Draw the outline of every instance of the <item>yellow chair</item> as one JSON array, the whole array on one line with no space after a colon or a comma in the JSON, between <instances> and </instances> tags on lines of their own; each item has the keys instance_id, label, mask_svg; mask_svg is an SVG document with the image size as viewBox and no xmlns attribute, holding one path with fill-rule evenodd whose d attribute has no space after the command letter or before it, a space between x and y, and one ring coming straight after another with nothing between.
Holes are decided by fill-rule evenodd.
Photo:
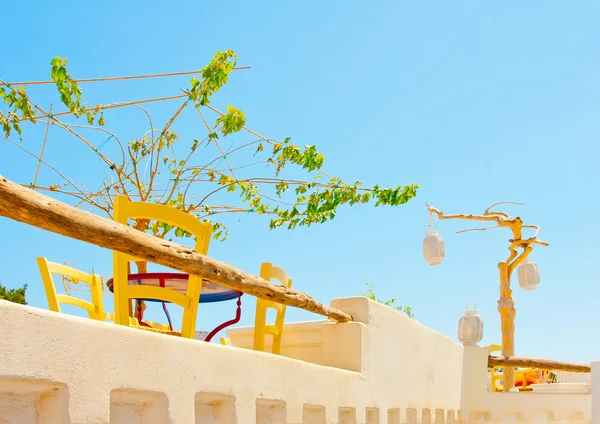
<instances>
[{"instance_id":1,"label":"yellow chair","mask_svg":"<svg viewBox=\"0 0 600 424\"><path fill-rule=\"evenodd\" d=\"M195 329L199 299L202 286L202 279L198 276L190 275L185 295L177 291L161 287L141 286L128 285L128 273L129 263L144 261L124 253L114 251L114 274L113 279L115 310L115 323L122 325L130 325L131 299L152 299L165 301L179 305L184 309L181 336L193 339L195 335ZM117 196L114 201L114 220L126 225L128 220L137 218L154 220L178 227L192 234L196 239L195 249L198 253L206 254L212 233L212 225L208 223L203 223L191 215L172 207L145 202L132 202L125 196Z\"/></svg>"},{"instance_id":2,"label":"yellow chair","mask_svg":"<svg viewBox=\"0 0 600 424\"><path fill-rule=\"evenodd\" d=\"M73 268L61 264L50 262L45 257L38 257L37 260L45 290L50 310L61 313L60 304L68 304L82 308L87 311L89 318L96 320L104 321L105 317L102 298L102 285L101 278L95 274L88 274ZM91 292L91 303L78 298L67 295L57 294L52 275L54 274L69 277L85 283L89 284Z\"/></svg>"},{"instance_id":3,"label":"yellow chair","mask_svg":"<svg viewBox=\"0 0 600 424\"><path fill-rule=\"evenodd\" d=\"M280 354L280 350L282 337L284 320L286 309L286 305L275 302L262 299L257 299L257 304L254 331L254 350L261 351L265 351L265 338L267 334L273 335L272 354ZM260 276L264 279L268 281L274 278L288 288L292 287L292 280L289 279L287 274L283 269L275 267L270 263L263 263L261 267ZM274 325L267 325L266 321L267 317L267 309L270 308L276 310L276 319Z\"/></svg>"},{"instance_id":4,"label":"yellow chair","mask_svg":"<svg viewBox=\"0 0 600 424\"><path fill-rule=\"evenodd\" d=\"M539 383L547 379L547 372L533 368L519 368L515 370L515 383L522 382L519 391L531 391L531 387L528 387L528 377L532 377L535 373L537 377L531 379L537 383ZM492 367L490 371L492 391L503 391L503 374L497 374L498 370L503 369L503 367ZM503 348L499 345L490 345L488 349L488 355L490 355L494 352L501 352ZM495 384L498 380L501 384Z\"/></svg>"},{"instance_id":5,"label":"yellow chair","mask_svg":"<svg viewBox=\"0 0 600 424\"><path fill-rule=\"evenodd\" d=\"M168 333L172 333L169 324L165 324L144 320L143 322L151 327L144 327L139 325L138 319L130 316L130 326L147 330ZM105 321L111 321L115 322L115 315L111 313L105 313Z\"/></svg>"},{"instance_id":6,"label":"yellow chair","mask_svg":"<svg viewBox=\"0 0 600 424\"><path fill-rule=\"evenodd\" d=\"M275 302L262 299L257 299L256 317L255 321L253 350L265 351L265 337L268 334L273 336L272 353L279 355L280 351L286 307L286 305ZM261 266L260 276L269 282L273 278L280 281L286 287L291 288L292 284L292 280L288 278L287 274L283 269L275 267L270 263L263 263ZM274 325L266 325L267 308L275 309L277 313ZM220 339L222 345L232 345L230 339L225 338Z\"/></svg>"},{"instance_id":7,"label":"yellow chair","mask_svg":"<svg viewBox=\"0 0 600 424\"><path fill-rule=\"evenodd\" d=\"M103 321L114 321L114 315L110 313L104 312L102 293L102 282L100 277L95 274L87 274L73 268L61 264L50 262L45 258L39 257L37 260L49 305L49 309L56 312L60 312L60 304L68 304L80 307L84 309L88 312L88 316L92 319ZM91 303L82 300L69 295L57 294L52 275L54 274L69 277L88 284L91 292ZM169 325L146 321L153 329L162 330L169 330ZM136 319L132 317L130 319L132 327L138 324Z\"/></svg>"},{"instance_id":8,"label":"yellow chair","mask_svg":"<svg viewBox=\"0 0 600 424\"><path fill-rule=\"evenodd\" d=\"M497 374L503 367L493 367L490 369L491 383L492 391L502 391L502 384L503 374ZM502 352L502 346L498 345L490 345L488 349L488 356L492 355L493 352ZM497 385L496 382L501 383Z\"/></svg>"}]
</instances>

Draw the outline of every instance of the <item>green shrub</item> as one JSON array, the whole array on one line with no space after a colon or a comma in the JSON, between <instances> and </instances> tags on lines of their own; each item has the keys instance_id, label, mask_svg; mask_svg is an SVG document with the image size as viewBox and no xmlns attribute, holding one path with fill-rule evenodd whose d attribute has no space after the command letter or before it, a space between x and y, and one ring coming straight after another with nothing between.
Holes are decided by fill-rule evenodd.
<instances>
[{"instance_id":1,"label":"green shrub","mask_svg":"<svg viewBox=\"0 0 600 424\"><path fill-rule=\"evenodd\" d=\"M26 295L27 285L17 289L6 289L0 282L0 299L9 301L25 305L27 304L26 299Z\"/></svg>"},{"instance_id":2,"label":"green shrub","mask_svg":"<svg viewBox=\"0 0 600 424\"><path fill-rule=\"evenodd\" d=\"M385 301L377 298L374 293L374 289L372 284L370 284L365 278L366 289L367 287L367 293L360 293L361 295L366 297L372 300L383 304L399 311L406 314L409 318L413 319L414 315L410 306L396 305L397 298L393 298Z\"/></svg>"}]
</instances>

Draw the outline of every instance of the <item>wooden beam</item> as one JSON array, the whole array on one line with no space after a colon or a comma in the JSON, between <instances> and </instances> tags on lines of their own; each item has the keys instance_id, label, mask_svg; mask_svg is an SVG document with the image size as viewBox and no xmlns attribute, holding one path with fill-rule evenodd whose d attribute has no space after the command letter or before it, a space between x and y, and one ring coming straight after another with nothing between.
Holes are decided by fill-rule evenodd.
<instances>
[{"instance_id":1,"label":"wooden beam","mask_svg":"<svg viewBox=\"0 0 600 424\"><path fill-rule=\"evenodd\" d=\"M569 363L550 360L538 359L532 358L514 357L506 358L502 356L488 356L488 368L497 367L514 367L535 368L543 370L552 370L585 373L590 373L591 369L590 365Z\"/></svg>"},{"instance_id":2,"label":"wooden beam","mask_svg":"<svg viewBox=\"0 0 600 424\"><path fill-rule=\"evenodd\" d=\"M158 238L113 221L70 206L8 180L0 176L0 215L21 222L46 230L112 250L116 250L136 257L190 274L198 275L205 279L232 289L260 298L296 307L343 322L351 321L352 317L342 311L325 306L308 295L267 281L258 276L253 276L226 263L214 260L187 247Z\"/></svg>"}]
</instances>

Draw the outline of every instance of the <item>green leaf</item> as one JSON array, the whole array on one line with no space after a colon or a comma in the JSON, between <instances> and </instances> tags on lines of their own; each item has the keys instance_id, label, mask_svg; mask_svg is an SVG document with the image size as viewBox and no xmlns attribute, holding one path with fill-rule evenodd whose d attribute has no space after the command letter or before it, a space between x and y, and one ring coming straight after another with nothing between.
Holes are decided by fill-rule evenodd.
<instances>
[{"instance_id":1,"label":"green leaf","mask_svg":"<svg viewBox=\"0 0 600 424\"><path fill-rule=\"evenodd\" d=\"M312 143L293 145L289 136L282 143L260 138L247 144L241 140L233 140L228 151L237 151L244 147L255 146L254 154L262 152L267 171L274 170L275 176L255 174L247 165L257 165L263 162L243 163L251 157L249 149L245 150L247 156L237 153L235 159L227 168L220 166L224 154L215 158L191 156L204 141L211 142L243 130L247 120L242 110L227 105L226 113L217 117L216 125L201 137L192 138L191 150L185 160L172 159L163 154L180 155L180 148L174 144L179 140L177 133L168 129L164 133L150 132L129 144L133 157L119 163L119 153L115 157L118 163L110 168L120 173L125 186L110 184L116 193L141 195L149 201L161 202L182 210L184 205L195 206L195 212L208 208L207 213L239 211L241 202L246 210L269 215L269 228L285 227L289 229L323 223L334 219L340 207L367 204L378 206L398 206L414 198L418 188L417 184L387 188L366 188L358 181L350 185L323 172L303 178L300 174L316 173L323 168L325 158ZM211 101L212 97L225 85L237 62L234 51L227 50L216 53L200 74L190 78L190 87L185 91L197 109ZM66 59L56 57L51 62L51 74L61 101L76 118L85 117L91 125L97 118L98 126L105 125L103 112L99 106L85 107L88 103L82 97L82 90L68 72ZM0 125L6 134L13 132L21 133L20 122L33 117L39 110L29 105L25 88L1 87L0 100L10 107L8 111L0 114ZM298 168L290 170L294 179L274 178L292 165ZM173 230L176 237L185 234L172 228L153 227L160 234ZM218 239L224 239L228 232L221 226L214 231ZM93 195L94 201L104 202L109 197L104 192ZM396 308L396 298L381 302ZM151 166L136 166L145 158ZM226 194L238 190L239 197ZM150 175L157 178L150 183ZM192 165L184 172L183 166Z\"/></svg>"},{"instance_id":2,"label":"green leaf","mask_svg":"<svg viewBox=\"0 0 600 424\"><path fill-rule=\"evenodd\" d=\"M240 131L244 127L246 120L244 113L240 110L232 106L226 106L227 114L222 116L217 119L216 124L222 124L221 131L224 136ZM210 139L210 133L209 136Z\"/></svg>"},{"instance_id":3,"label":"green leaf","mask_svg":"<svg viewBox=\"0 0 600 424\"><path fill-rule=\"evenodd\" d=\"M409 318L414 319L414 314L412 313L412 309L408 306L398 306L395 304L397 299L393 298L389 300L384 300L378 299L375 295L373 285L368 283L368 282L365 278L365 285L367 289L367 293L360 293L361 295L379 303L383 304L399 311L406 314Z\"/></svg>"},{"instance_id":4,"label":"green leaf","mask_svg":"<svg viewBox=\"0 0 600 424\"><path fill-rule=\"evenodd\" d=\"M67 77L67 72L66 68L62 67L59 67L57 71L57 79L58 81L62 81L66 79Z\"/></svg>"}]
</instances>

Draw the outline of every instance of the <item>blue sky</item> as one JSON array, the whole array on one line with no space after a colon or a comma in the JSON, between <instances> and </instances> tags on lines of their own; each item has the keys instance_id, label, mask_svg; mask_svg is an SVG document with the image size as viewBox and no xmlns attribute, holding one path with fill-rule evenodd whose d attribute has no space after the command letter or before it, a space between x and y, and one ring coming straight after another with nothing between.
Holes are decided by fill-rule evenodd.
<instances>
[{"instance_id":1,"label":"blue sky","mask_svg":"<svg viewBox=\"0 0 600 424\"><path fill-rule=\"evenodd\" d=\"M600 341L589 328L600 320L597 262L600 228L597 220L600 89L599 29L596 20L600 6L592 2L505 2L501 5L466 2L313 2L170 2L104 2L101 7L83 2L33 2L8 2L0 34L6 42L4 59L0 63L0 78L8 81L49 79L49 60L58 55L68 58L74 78L129 75L201 69L216 51L232 48L249 70L233 74L229 85L213 100L220 108L232 103L245 111L249 127L275 140L291 136L296 144L315 144L325 156L326 171L348 180L384 186L419 183L418 197L400 208L345 207L332 222L306 229L268 231L268 220L248 215L232 222L228 242L212 242L209 255L256 274L262 261L270 261L287 269L297 288L328 304L332 298L358 295L368 278L381 298L395 297L412 307L419 322L456 340L457 325L466 301L475 301L486 325L483 344L500 343L497 263L507 255L509 233L503 229L456 235L455 231L469 227L469 222L442 222L437 225L446 242L446 260L439 268L426 265L420 248L428 218L426 201L449 213L478 213L496 201L522 201L526 207L510 206L505 210L541 227L540 238L551 243L550 248L537 247L531 257L540 266L541 282L536 291L523 292L514 280L517 355L585 362L600 358ZM30 305L48 308L35 260L38 255L110 276L111 254L105 250L3 219L1 225L0 281L11 287L27 283ZM86 98L97 103L131 100L171 94L188 85L189 77L83 87ZM46 156L83 181L93 178L100 166L75 141L51 129ZM0 140L0 175L21 183L30 183L37 163L9 144ZM208 330L234 315L235 302L201 306L197 329ZM140 135L136 123L113 115L107 123L127 136ZM25 128L24 146L39 152L43 127ZM29 91L43 105L58 101L51 90ZM246 295L242 324L253 323L254 301ZM290 307L287 322L320 318ZM155 111L161 117L178 106L171 104ZM163 319L159 308L151 309L150 318ZM45 169L39 178L51 182L52 173Z\"/></svg>"}]
</instances>

